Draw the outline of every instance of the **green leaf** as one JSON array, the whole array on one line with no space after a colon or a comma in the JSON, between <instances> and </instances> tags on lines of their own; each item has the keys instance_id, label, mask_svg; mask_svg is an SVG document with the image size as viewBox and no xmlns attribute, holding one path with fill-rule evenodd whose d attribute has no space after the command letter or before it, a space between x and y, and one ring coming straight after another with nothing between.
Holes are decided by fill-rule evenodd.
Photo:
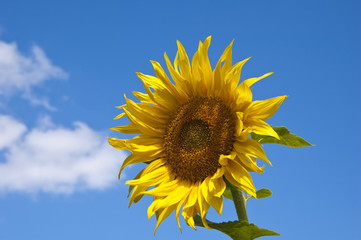
<instances>
[{"instance_id":1,"label":"green leaf","mask_svg":"<svg viewBox=\"0 0 361 240\"><path fill-rule=\"evenodd\" d=\"M234 240L251 240L264 236L279 236L281 235L277 233L270 230L260 228L253 224L251 224L246 221L233 221L219 223L215 223L207 220L207 224L213 229L220 231L226 234L232 238ZM197 214L194 218L195 224L197 226L199 226L204 227L202 223L201 217Z\"/></svg>"},{"instance_id":2,"label":"green leaf","mask_svg":"<svg viewBox=\"0 0 361 240\"><path fill-rule=\"evenodd\" d=\"M251 138L256 140L261 144L273 143L274 144L279 144L291 147L296 147L315 146L304 140L304 139L293 134L285 127L273 127L274 131L279 135L280 139L280 140L270 136L260 135L253 133L251 133Z\"/></svg>"}]
</instances>

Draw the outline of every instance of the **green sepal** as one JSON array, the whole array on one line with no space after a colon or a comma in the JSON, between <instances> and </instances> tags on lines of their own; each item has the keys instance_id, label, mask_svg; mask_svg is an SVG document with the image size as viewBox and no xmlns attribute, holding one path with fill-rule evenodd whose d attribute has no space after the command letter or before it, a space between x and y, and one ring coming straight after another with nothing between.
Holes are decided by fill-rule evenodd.
<instances>
[{"instance_id":1,"label":"green sepal","mask_svg":"<svg viewBox=\"0 0 361 240\"><path fill-rule=\"evenodd\" d=\"M266 188L262 188L257 191L256 192L257 199L266 198L271 196L272 195L272 191ZM250 195L244 195L245 200L247 201L252 198L254 197Z\"/></svg>"},{"instance_id":2,"label":"green sepal","mask_svg":"<svg viewBox=\"0 0 361 240\"><path fill-rule=\"evenodd\" d=\"M234 240L251 240L264 236L279 236L281 235L277 233L270 230L260 228L253 224L251 224L246 221L233 221L219 223L215 223L208 220L206 220L209 227L216 230L220 231L226 234L232 238ZM204 227L200 216L197 215L194 217L195 225L198 226Z\"/></svg>"},{"instance_id":3,"label":"green sepal","mask_svg":"<svg viewBox=\"0 0 361 240\"><path fill-rule=\"evenodd\" d=\"M223 194L224 197L230 200L233 200L230 188L229 186L226 186L226 188Z\"/></svg>"},{"instance_id":4,"label":"green sepal","mask_svg":"<svg viewBox=\"0 0 361 240\"><path fill-rule=\"evenodd\" d=\"M266 188L262 188L257 191L256 192L257 199L270 197L272 195L272 191ZM227 186L223 194L224 197L230 200L234 200L232 198L232 195L229 186ZM243 194L244 197L246 201L254 197L250 195L247 195ZM240 191L242 190L237 189Z\"/></svg>"},{"instance_id":5,"label":"green sepal","mask_svg":"<svg viewBox=\"0 0 361 240\"><path fill-rule=\"evenodd\" d=\"M280 140L270 136L261 135L253 133L251 133L251 138L258 141L261 144L279 144L291 147L299 147L312 146L316 146L309 143L302 138L295 135L291 133L290 132L287 128L282 126L283 127L273 127L273 130L279 135L280 139Z\"/></svg>"}]
</instances>

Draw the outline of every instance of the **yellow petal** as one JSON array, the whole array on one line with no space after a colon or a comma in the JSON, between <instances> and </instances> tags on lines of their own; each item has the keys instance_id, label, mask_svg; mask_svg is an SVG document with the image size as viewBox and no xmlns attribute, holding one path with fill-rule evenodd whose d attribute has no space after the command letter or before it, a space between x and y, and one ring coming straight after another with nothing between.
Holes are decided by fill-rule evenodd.
<instances>
[{"instance_id":1,"label":"yellow petal","mask_svg":"<svg viewBox=\"0 0 361 240\"><path fill-rule=\"evenodd\" d=\"M155 158L150 157L146 157L133 154L131 154L124 160L118 175L118 178L120 178L121 173L126 166L137 163L143 162L147 162L152 160Z\"/></svg>"},{"instance_id":2,"label":"yellow petal","mask_svg":"<svg viewBox=\"0 0 361 240\"><path fill-rule=\"evenodd\" d=\"M162 184L146 192L143 194L150 195L158 197L165 197L169 195L169 193L174 191L179 185L179 180L175 180Z\"/></svg>"},{"instance_id":3,"label":"yellow petal","mask_svg":"<svg viewBox=\"0 0 361 240\"><path fill-rule=\"evenodd\" d=\"M178 202L177 207L175 212L176 216L177 223L180 230L181 231L182 231L179 220L179 215L180 209L184 202L188 197L189 193L185 195L184 196L181 201Z\"/></svg>"},{"instance_id":4,"label":"yellow petal","mask_svg":"<svg viewBox=\"0 0 361 240\"><path fill-rule=\"evenodd\" d=\"M163 162L164 161L159 159L154 161L148 165L145 169L149 168L153 168L156 166L157 168L149 172L145 172L139 179L137 179L126 181L126 184L132 185L147 186L153 186L158 184L164 181L164 175L168 175L168 169L164 166L160 165L165 163Z\"/></svg>"},{"instance_id":5,"label":"yellow petal","mask_svg":"<svg viewBox=\"0 0 361 240\"><path fill-rule=\"evenodd\" d=\"M135 154L140 156L149 157L153 157L153 159L160 156L163 150L163 140L162 138L154 137L146 135L139 135L131 139L125 140L129 150L130 151Z\"/></svg>"},{"instance_id":6,"label":"yellow petal","mask_svg":"<svg viewBox=\"0 0 361 240\"><path fill-rule=\"evenodd\" d=\"M272 74L274 73L272 72L268 72L270 73L265 74L260 77L255 78L251 78L244 80L244 83L249 87L250 87L255 83L262 79L271 75Z\"/></svg>"},{"instance_id":7,"label":"yellow petal","mask_svg":"<svg viewBox=\"0 0 361 240\"><path fill-rule=\"evenodd\" d=\"M233 185L238 188L255 197L256 197L256 194L254 185L252 180L251 177L248 172L243 166L232 161L229 165L228 169L229 170L225 172L225 176L228 181Z\"/></svg>"},{"instance_id":8,"label":"yellow petal","mask_svg":"<svg viewBox=\"0 0 361 240\"><path fill-rule=\"evenodd\" d=\"M124 140L120 139L112 138L108 138L108 143L115 148L119 150L129 150L129 149Z\"/></svg>"},{"instance_id":9,"label":"yellow petal","mask_svg":"<svg viewBox=\"0 0 361 240\"><path fill-rule=\"evenodd\" d=\"M249 88L245 83L241 83L237 88L236 90L237 92L237 97L234 103L231 104L234 104L233 110L234 108L236 111L240 111L244 112L248 107L251 104L253 96L252 92Z\"/></svg>"},{"instance_id":10,"label":"yellow petal","mask_svg":"<svg viewBox=\"0 0 361 240\"><path fill-rule=\"evenodd\" d=\"M268 124L262 120L255 118L248 118L246 122L245 123L246 126L249 127L250 131L251 131L257 134L270 136L274 137L279 140L280 139L278 135L269 124Z\"/></svg>"},{"instance_id":11,"label":"yellow petal","mask_svg":"<svg viewBox=\"0 0 361 240\"><path fill-rule=\"evenodd\" d=\"M153 76L147 75L141 73L137 73L138 77L142 80L146 90L149 96L152 100L153 101L159 105L169 110L173 111L178 104L179 104L176 97L172 94L168 88L163 84L161 80ZM155 93L152 93L149 88L149 87L153 88L155 91Z\"/></svg>"},{"instance_id":12,"label":"yellow petal","mask_svg":"<svg viewBox=\"0 0 361 240\"><path fill-rule=\"evenodd\" d=\"M196 204L198 196L198 190L199 186L192 186L191 190L183 208L184 209L191 207Z\"/></svg>"},{"instance_id":13,"label":"yellow petal","mask_svg":"<svg viewBox=\"0 0 361 240\"><path fill-rule=\"evenodd\" d=\"M163 117L164 116L159 109L159 107L157 110L157 107L146 104L136 103L129 99L125 97L127 105L126 106L129 111L135 118L140 119L144 122L155 128L164 128L168 122L168 119Z\"/></svg>"},{"instance_id":14,"label":"yellow petal","mask_svg":"<svg viewBox=\"0 0 361 240\"><path fill-rule=\"evenodd\" d=\"M203 84L200 86L204 87L202 93L207 95L205 96L209 96L210 91L212 91L214 82L213 77L213 73L208 56L208 49L210 45L211 41L211 36L208 36L202 45L200 42L198 50L199 54L199 63L202 75L202 80Z\"/></svg>"},{"instance_id":15,"label":"yellow petal","mask_svg":"<svg viewBox=\"0 0 361 240\"><path fill-rule=\"evenodd\" d=\"M154 102L150 97L148 94L141 93L141 92L134 91L132 92L134 96L138 98L141 102L154 104Z\"/></svg>"},{"instance_id":16,"label":"yellow petal","mask_svg":"<svg viewBox=\"0 0 361 240\"><path fill-rule=\"evenodd\" d=\"M193 207L184 209L186 208L183 207L182 215L189 226L190 226L195 230L196 230L195 226L194 219L193 219L196 214L195 208Z\"/></svg>"},{"instance_id":17,"label":"yellow petal","mask_svg":"<svg viewBox=\"0 0 361 240\"><path fill-rule=\"evenodd\" d=\"M170 81L167 75L159 63L155 61L151 61L152 64L156 75L162 82L170 91L178 101L178 102L182 104L183 103L186 101L186 96L184 92L180 88L176 88L174 84Z\"/></svg>"},{"instance_id":18,"label":"yellow petal","mask_svg":"<svg viewBox=\"0 0 361 240\"><path fill-rule=\"evenodd\" d=\"M242 134L243 128L243 113L241 112L236 112L237 121L236 122L235 136L240 136Z\"/></svg>"},{"instance_id":19,"label":"yellow petal","mask_svg":"<svg viewBox=\"0 0 361 240\"><path fill-rule=\"evenodd\" d=\"M163 142L163 138L161 137L155 137L142 134L143 135L138 135L131 139L129 139L125 140L127 144L132 145L132 144L139 145L150 146L155 144L156 145L162 144Z\"/></svg>"},{"instance_id":20,"label":"yellow petal","mask_svg":"<svg viewBox=\"0 0 361 240\"><path fill-rule=\"evenodd\" d=\"M264 171L264 165L261 167L258 166L257 163L256 159L252 157L244 155L244 154L237 153L237 157L235 160L235 161L239 161L239 163L243 165L246 169L248 171L256 172L259 173L263 173Z\"/></svg>"},{"instance_id":21,"label":"yellow petal","mask_svg":"<svg viewBox=\"0 0 361 240\"><path fill-rule=\"evenodd\" d=\"M232 41L228 47L225 50L221 57L222 60L224 58L225 61L222 68L222 76L225 76L227 72L231 69L232 65L232 48L234 40L232 40Z\"/></svg>"},{"instance_id":22,"label":"yellow petal","mask_svg":"<svg viewBox=\"0 0 361 240\"><path fill-rule=\"evenodd\" d=\"M277 97L261 101L256 101L252 102L250 106L249 105L250 110L247 118L257 118L261 120L266 120L272 116L277 110L282 103L287 97L288 96L280 96L278 97Z\"/></svg>"},{"instance_id":23,"label":"yellow petal","mask_svg":"<svg viewBox=\"0 0 361 240\"><path fill-rule=\"evenodd\" d=\"M145 123L144 123L142 119L139 119L133 116L130 112L125 109L124 108L125 113L130 121L143 133L148 135L158 137L156 136L161 136L165 133L162 132L165 130L155 128Z\"/></svg>"},{"instance_id":24,"label":"yellow petal","mask_svg":"<svg viewBox=\"0 0 361 240\"><path fill-rule=\"evenodd\" d=\"M125 116L125 113L122 113L118 115L112 120L116 120L121 118Z\"/></svg>"},{"instance_id":25,"label":"yellow petal","mask_svg":"<svg viewBox=\"0 0 361 240\"><path fill-rule=\"evenodd\" d=\"M203 76L202 74L202 70L200 60L200 52L198 51L193 55L192 62L192 78L191 87L193 94L196 94L197 97L199 95L195 93L200 91L199 87L200 88L201 88L203 93L204 87L205 89L204 83L202 80ZM202 44L201 41L200 44Z\"/></svg>"},{"instance_id":26,"label":"yellow petal","mask_svg":"<svg viewBox=\"0 0 361 240\"><path fill-rule=\"evenodd\" d=\"M234 144L234 147L237 152L243 154L252 156L271 164L267 158L265 154L263 149L257 141L253 139L248 139L244 142L240 142L236 141Z\"/></svg>"},{"instance_id":27,"label":"yellow petal","mask_svg":"<svg viewBox=\"0 0 361 240\"><path fill-rule=\"evenodd\" d=\"M170 74L172 78L175 82L177 87L181 88L187 95L187 96L191 96L192 90L192 85L185 79L179 73L175 68L173 68L172 64L169 59L166 53L164 53L164 59L165 57L167 67ZM178 56L177 54L176 60L178 61Z\"/></svg>"},{"instance_id":28,"label":"yellow petal","mask_svg":"<svg viewBox=\"0 0 361 240\"><path fill-rule=\"evenodd\" d=\"M129 208L133 202L136 203L142 198L144 194L141 193L145 191L148 189L148 186L134 186L134 188L131 195L129 202L128 207Z\"/></svg>"},{"instance_id":29,"label":"yellow petal","mask_svg":"<svg viewBox=\"0 0 361 240\"><path fill-rule=\"evenodd\" d=\"M126 134L138 134L142 132L136 127L137 126L133 124L129 124L127 125L114 127L109 129L110 130L112 130L120 132Z\"/></svg>"},{"instance_id":30,"label":"yellow petal","mask_svg":"<svg viewBox=\"0 0 361 240\"><path fill-rule=\"evenodd\" d=\"M137 106L143 110L143 111L147 112L151 115L156 118L162 119L162 121L168 121L170 117L168 112L158 106L146 103L137 103Z\"/></svg>"},{"instance_id":31,"label":"yellow petal","mask_svg":"<svg viewBox=\"0 0 361 240\"><path fill-rule=\"evenodd\" d=\"M225 170L222 166L221 168L218 168L216 172L216 173L210 178L215 179L223 177L224 171Z\"/></svg>"},{"instance_id":32,"label":"yellow petal","mask_svg":"<svg viewBox=\"0 0 361 240\"><path fill-rule=\"evenodd\" d=\"M224 87L224 82L221 70L221 59L220 59L215 68L213 72L214 80L214 89L213 94L211 91L211 95L214 97L219 97L220 94Z\"/></svg>"},{"instance_id":33,"label":"yellow petal","mask_svg":"<svg viewBox=\"0 0 361 240\"><path fill-rule=\"evenodd\" d=\"M172 206L172 205L176 204L183 199L183 197L189 193L189 188L187 188L184 186L178 186L177 190L169 192L168 195L163 198L158 199L153 201L153 202L148 209L148 218L154 214L154 213L160 209Z\"/></svg>"},{"instance_id":34,"label":"yellow petal","mask_svg":"<svg viewBox=\"0 0 361 240\"><path fill-rule=\"evenodd\" d=\"M138 72L137 71L137 75L143 82L143 83L147 84L147 85L155 90L167 89L167 87L161 80L156 77L150 75L146 75L142 73Z\"/></svg>"},{"instance_id":35,"label":"yellow petal","mask_svg":"<svg viewBox=\"0 0 361 240\"><path fill-rule=\"evenodd\" d=\"M175 204L171 206L161 210L159 216L157 220L157 222L154 233L154 235L161 222L165 219L175 210L177 205Z\"/></svg>"},{"instance_id":36,"label":"yellow petal","mask_svg":"<svg viewBox=\"0 0 361 240\"><path fill-rule=\"evenodd\" d=\"M228 72L226 75L224 80L225 82L229 87L230 94L231 92L232 94L237 87L240 79L241 72L243 65L251 58L248 58L244 60L235 64Z\"/></svg>"},{"instance_id":37,"label":"yellow petal","mask_svg":"<svg viewBox=\"0 0 361 240\"><path fill-rule=\"evenodd\" d=\"M219 178L215 179L211 179L210 184L209 182L209 187L212 195L216 196L217 197L221 197L223 194L226 188L226 185L223 179L224 178Z\"/></svg>"},{"instance_id":38,"label":"yellow petal","mask_svg":"<svg viewBox=\"0 0 361 240\"><path fill-rule=\"evenodd\" d=\"M177 42L178 49L179 63L179 67L181 75L186 79L191 79L191 68L190 64L189 59L185 50L182 44L178 41Z\"/></svg>"},{"instance_id":39,"label":"yellow petal","mask_svg":"<svg viewBox=\"0 0 361 240\"><path fill-rule=\"evenodd\" d=\"M130 185L128 191L128 196L126 197L129 197L131 192L134 188L135 187L137 186L133 185ZM141 177L144 171L144 169L138 173L134 179L139 179L140 175Z\"/></svg>"},{"instance_id":40,"label":"yellow petal","mask_svg":"<svg viewBox=\"0 0 361 240\"><path fill-rule=\"evenodd\" d=\"M202 193L202 189L200 186L198 189L198 198L197 205L199 209L200 217L201 215L202 222L204 226L205 227L209 229L210 229L206 221L206 215L208 211L210 205L207 203Z\"/></svg>"},{"instance_id":41,"label":"yellow petal","mask_svg":"<svg viewBox=\"0 0 361 240\"><path fill-rule=\"evenodd\" d=\"M212 178L208 177L202 183L200 187L201 189L202 194L206 202L210 205L220 214L221 214L223 206L223 204L222 197L216 196L215 196L213 192L211 194L210 189L210 183L211 179Z\"/></svg>"}]
</instances>

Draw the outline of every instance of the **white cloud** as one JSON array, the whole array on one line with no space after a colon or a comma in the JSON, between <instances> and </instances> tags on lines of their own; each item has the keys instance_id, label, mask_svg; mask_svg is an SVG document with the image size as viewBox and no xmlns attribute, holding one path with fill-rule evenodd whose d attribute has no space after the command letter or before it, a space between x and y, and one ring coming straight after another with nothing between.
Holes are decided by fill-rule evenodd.
<instances>
[{"instance_id":1,"label":"white cloud","mask_svg":"<svg viewBox=\"0 0 361 240\"><path fill-rule=\"evenodd\" d=\"M12 145L15 141L19 139L21 136L26 130L26 126L23 124L19 122L14 120L12 117L4 115L0 115L0 137L1 135L0 142L0 150L1 150Z\"/></svg>"},{"instance_id":2,"label":"white cloud","mask_svg":"<svg viewBox=\"0 0 361 240\"><path fill-rule=\"evenodd\" d=\"M92 189L104 189L110 187L117 182L117 174L120 166L125 157L125 153L111 148L107 142L104 134L93 130L85 124L81 122L75 122L73 128L66 128L53 124L48 116L40 120L39 126L32 129L28 130L24 124L9 116L4 115L0 115L0 150L4 150L4 154L5 161L0 161L0 192L23 192L32 193L41 192L62 193L69 194L77 190Z\"/></svg>"},{"instance_id":3,"label":"white cloud","mask_svg":"<svg viewBox=\"0 0 361 240\"><path fill-rule=\"evenodd\" d=\"M55 109L49 105L47 98L36 98L31 92L32 87L39 85L45 81L52 79L66 79L68 74L59 67L53 65L41 48L36 45L32 47L30 56L23 55L18 49L16 43L7 43L3 41L0 41L0 96L10 96L17 92L21 92L24 98L30 101L33 105L41 105L51 110Z\"/></svg>"}]
</instances>

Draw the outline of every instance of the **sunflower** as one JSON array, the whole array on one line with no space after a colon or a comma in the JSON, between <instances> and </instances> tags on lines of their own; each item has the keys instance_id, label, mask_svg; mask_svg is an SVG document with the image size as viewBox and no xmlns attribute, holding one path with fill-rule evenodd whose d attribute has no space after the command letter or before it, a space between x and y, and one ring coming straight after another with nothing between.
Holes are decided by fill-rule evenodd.
<instances>
[{"instance_id":1,"label":"sunflower","mask_svg":"<svg viewBox=\"0 0 361 240\"><path fill-rule=\"evenodd\" d=\"M226 188L226 181L256 198L255 187L249 172L263 173L264 168L257 165L257 159L270 163L259 143L248 136L252 133L271 136L279 139L277 133L265 121L273 115L287 96L281 96L261 101L252 101L251 85L273 73L268 73L262 76L245 80L239 84L241 69L249 58L232 65L232 42L224 51L213 71L207 54L212 37L208 37L202 44L201 40L198 49L190 62L182 44L177 40L178 51L173 66L166 53L164 55L167 67L174 84L168 77L164 70L158 62L151 60L156 76L137 73L138 77L142 80L146 93L132 92L140 100L139 104L125 97L126 104L120 107L124 112L118 115L115 119L126 116L131 124L110 128L125 134L137 134L133 139L123 139L109 138L109 143L116 149L129 150L131 154L125 159L119 173L128 165L142 162L148 164L134 179L126 182L129 186L130 204L138 202L144 195L153 196L153 201L147 210L148 218L155 214L157 218L156 230L161 222L174 211L180 229L179 215L180 211L188 225L195 229L194 217L199 213L206 228L206 215L211 205L220 215L222 213L223 201L222 195Z\"/></svg>"}]
</instances>

